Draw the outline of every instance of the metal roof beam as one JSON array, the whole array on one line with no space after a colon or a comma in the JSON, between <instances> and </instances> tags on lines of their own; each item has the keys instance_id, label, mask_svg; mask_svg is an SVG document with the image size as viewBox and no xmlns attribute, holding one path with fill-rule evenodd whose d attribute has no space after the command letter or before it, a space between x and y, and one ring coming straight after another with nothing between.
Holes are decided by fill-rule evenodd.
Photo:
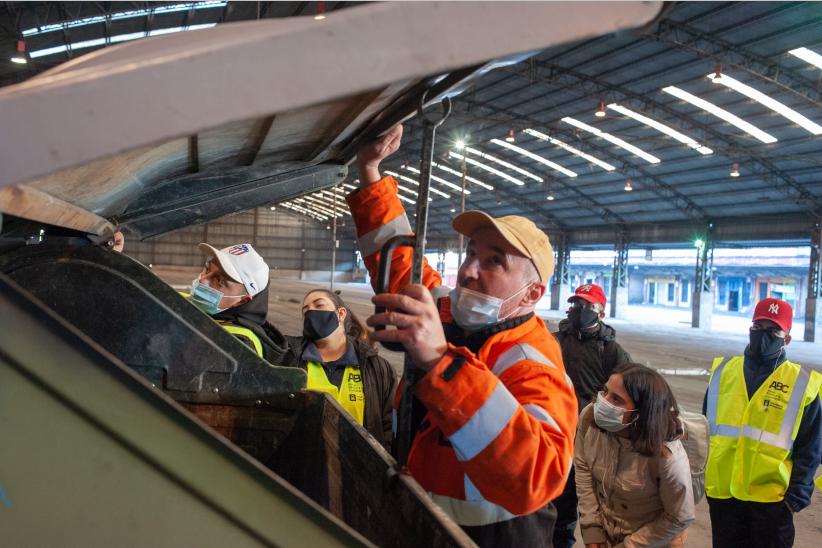
<instances>
[{"instance_id":1,"label":"metal roof beam","mask_svg":"<svg viewBox=\"0 0 822 548\"><path fill-rule=\"evenodd\" d=\"M538 61L536 65L538 74L542 73L541 81L556 86L581 88L586 94L596 97L608 96L612 99L619 97L640 104L644 110L663 113L677 121L679 126L687 130L699 130L722 144L718 145L711 141L705 143L715 150L721 150L733 160L742 161L757 165L771 173L773 184L786 195L804 208L815 217L822 215L822 203L791 177L777 168L774 164L745 147L739 146L733 138L720 132L709 126L698 122L691 117L645 95L605 81L578 71ZM672 121L666 118L666 122Z\"/></svg>"},{"instance_id":2,"label":"metal roof beam","mask_svg":"<svg viewBox=\"0 0 822 548\"><path fill-rule=\"evenodd\" d=\"M620 164L622 168L616 168L619 172L629 177L641 176L649 189L661 197L671 201L689 217L699 220L705 220L707 216L706 212L687 197L642 167L627 161L623 158L615 155L605 148L594 145L587 141L589 148L598 155L605 156L613 163ZM490 110L495 114L503 114L510 117L508 123L515 122L524 118L514 112L473 101L463 100L456 104L466 103L473 108L481 108ZM570 138L575 138L575 134L569 130L552 128L548 130L554 134L560 134ZM545 123L537 122L539 127L547 127ZM630 170L626 170L624 166L629 166Z\"/></svg>"},{"instance_id":3,"label":"metal roof beam","mask_svg":"<svg viewBox=\"0 0 822 548\"><path fill-rule=\"evenodd\" d=\"M666 19L660 22L657 32L648 36L662 43L693 52L700 56L710 58L726 67L733 67L744 71L760 79L765 80L784 91L810 102L815 106L821 106L822 90L818 82L813 82L803 77L796 71L715 36L685 24ZM817 18L818 23L822 18Z\"/></svg>"}]
</instances>

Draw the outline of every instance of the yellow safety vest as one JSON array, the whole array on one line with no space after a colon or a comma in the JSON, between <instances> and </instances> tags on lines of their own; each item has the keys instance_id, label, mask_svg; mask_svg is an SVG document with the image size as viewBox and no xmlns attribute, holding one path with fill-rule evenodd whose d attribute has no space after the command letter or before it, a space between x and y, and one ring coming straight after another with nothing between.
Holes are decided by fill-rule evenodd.
<instances>
[{"instance_id":1,"label":"yellow safety vest","mask_svg":"<svg viewBox=\"0 0 822 548\"><path fill-rule=\"evenodd\" d=\"M239 339L254 350L260 358L263 358L263 348L259 337L250 329L221 320L217 322L227 331Z\"/></svg>"},{"instance_id":2,"label":"yellow safety vest","mask_svg":"<svg viewBox=\"0 0 822 548\"><path fill-rule=\"evenodd\" d=\"M790 479L792 467L791 453L805 407L817 397L822 379L818 373L808 371L797 364L787 361L778 366L749 400L743 371L744 361L743 356L736 356L726 361L722 356L714 359L708 390L706 412L710 429L710 446L706 472L706 493L709 497L722 499L733 498L744 501L763 502L777 502L783 500Z\"/></svg>"},{"instance_id":3,"label":"yellow safety vest","mask_svg":"<svg viewBox=\"0 0 822 548\"><path fill-rule=\"evenodd\" d=\"M247 328L233 324L224 320L217 320L217 323L221 325L224 329L239 339L255 351L260 358L263 358L263 346L258 336L251 330ZM182 291L178 293L185 298L190 299L190 294Z\"/></svg>"},{"instance_id":4,"label":"yellow safety vest","mask_svg":"<svg viewBox=\"0 0 822 548\"><path fill-rule=\"evenodd\" d=\"M307 366L308 377L307 382L307 389L315 391L326 392L333 396L340 404L359 424L363 424L365 407L362 374L359 367L347 366L344 372L341 386L339 390L328 378L322 365L316 362L308 361Z\"/></svg>"}]
</instances>

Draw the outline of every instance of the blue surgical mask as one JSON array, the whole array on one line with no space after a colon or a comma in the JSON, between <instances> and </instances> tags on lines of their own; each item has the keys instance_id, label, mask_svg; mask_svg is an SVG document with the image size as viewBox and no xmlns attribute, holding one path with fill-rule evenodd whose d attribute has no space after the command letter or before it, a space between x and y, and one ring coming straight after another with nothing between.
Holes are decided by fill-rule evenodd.
<instances>
[{"instance_id":1,"label":"blue surgical mask","mask_svg":"<svg viewBox=\"0 0 822 548\"><path fill-rule=\"evenodd\" d=\"M513 311L504 318L500 318L499 314L503 304L520 293L532 284L528 283L505 300L463 287L457 287L452 290L449 295L451 302L451 313L458 325L468 331L477 331L485 327L506 319L512 315L517 309Z\"/></svg>"},{"instance_id":2,"label":"blue surgical mask","mask_svg":"<svg viewBox=\"0 0 822 548\"><path fill-rule=\"evenodd\" d=\"M219 304L225 296L223 293L204 284L200 283L199 279L193 279L191 286L190 300L194 305L207 314L212 315L216 315L227 308L219 308ZM240 298L245 295L227 296Z\"/></svg>"}]
</instances>

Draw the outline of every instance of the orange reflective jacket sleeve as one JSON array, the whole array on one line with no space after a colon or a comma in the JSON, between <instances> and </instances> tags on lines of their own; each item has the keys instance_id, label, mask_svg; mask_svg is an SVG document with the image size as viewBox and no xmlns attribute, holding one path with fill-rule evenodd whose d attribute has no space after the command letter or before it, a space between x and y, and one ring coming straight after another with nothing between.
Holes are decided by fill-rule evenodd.
<instances>
[{"instance_id":1,"label":"orange reflective jacket sleeve","mask_svg":"<svg viewBox=\"0 0 822 548\"><path fill-rule=\"evenodd\" d=\"M392 177L387 176L379 181L351 193L346 197L357 231L359 248L370 275L375 292L377 280L380 250L387 241L395 236L412 234L413 232L401 202L397 195L397 183ZM393 255L389 281L389 292L395 293L408 284L413 252L411 248L405 247L396 249ZM424 261L423 284L429 288L441 285L441 276Z\"/></svg>"},{"instance_id":2,"label":"orange reflective jacket sleeve","mask_svg":"<svg viewBox=\"0 0 822 548\"><path fill-rule=\"evenodd\" d=\"M552 340L553 346L541 345L540 355L530 359L524 351L521 359L505 364L504 372L493 371L467 349L450 346L444 358L415 385L415 394L425 405L433 422L449 440L465 472L484 498L517 515L527 514L537 510L561 494L572 463L574 434L577 421L577 403L572 389L566 377L556 341ZM548 360L560 366L545 365Z\"/></svg>"}]
</instances>

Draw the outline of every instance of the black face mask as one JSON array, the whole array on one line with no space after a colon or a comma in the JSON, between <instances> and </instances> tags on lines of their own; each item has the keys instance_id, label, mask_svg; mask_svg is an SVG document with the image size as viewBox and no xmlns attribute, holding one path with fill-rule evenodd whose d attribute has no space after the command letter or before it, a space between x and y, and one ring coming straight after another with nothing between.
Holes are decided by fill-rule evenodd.
<instances>
[{"instance_id":1,"label":"black face mask","mask_svg":"<svg viewBox=\"0 0 822 548\"><path fill-rule=\"evenodd\" d=\"M307 339L313 341L326 338L338 328L339 322L336 311L309 310L305 313L304 318L303 336Z\"/></svg>"},{"instance_id":2,"label":"black face mask","mask_svg":"<svg viewBox=\"0 0 822 548\"><path fill-rule=\"evenodd\" d=\"M593 310L574 307L566 314L572 326L578 329L582 329L591 327L595 325L599 318L599 313Z\"/></svg>"},{"instance_id":3,"label":"black face mask","mask_svg":"<svg viewBox=\"0 0 822 548\"><path fill-rule=\"evenodd\" d=\"M749 337L750 341L749 350L750 356L762 363L775 362L779 357L784 347L785 339L779 337L770 331L764 330L750 331Z\"/></svg>"}]
</instances>

